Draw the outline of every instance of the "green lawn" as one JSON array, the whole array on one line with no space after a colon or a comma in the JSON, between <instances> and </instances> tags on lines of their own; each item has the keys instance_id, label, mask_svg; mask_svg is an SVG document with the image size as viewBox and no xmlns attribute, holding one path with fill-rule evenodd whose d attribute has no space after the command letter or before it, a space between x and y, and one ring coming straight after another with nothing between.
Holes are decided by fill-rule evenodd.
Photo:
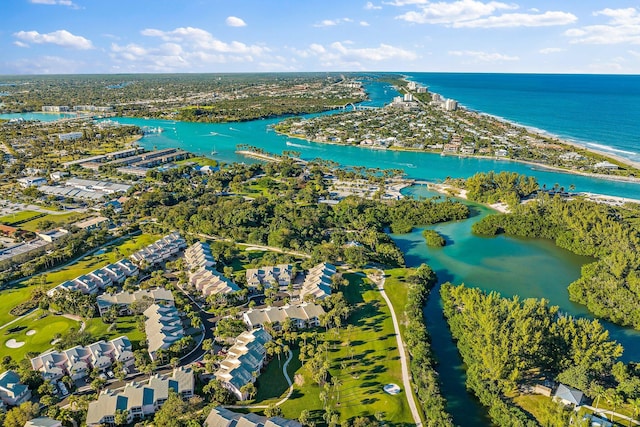
<instances>
[{"instance_id":1,"label":"green lawn","mask_svg":"<svg viewBox=\"0 0 640 427\"><path fill-rule=\"evenodd\" d=\"M186 159L175 162L177 164L194 163L200 166L209 166L213 167L218 166L218 162L216 160L206 157L194 157Z\"/></svg>"},{"instance_id":2,"label":"green lawn","mask_svg":"<svg viewBox=\"0 0 640 427\"><path fill-rule=\"evenodd\" d=\"M264 371L258 378L256 382L257 393L255 398L250 404L268 405L279 401L286 393L289 388L289 386L283 374L282 367L286 359L286 354L279 363L277 357L271 360ZM293 357L287 368L288 374L292 381L296 372L301 366L298 356L300 351L296 348L293 352Z\"/></svg>"},{"instance_id":3,"label":"green lawn","mask_svg":"<svg viewBox=\"0 0 640 427\"><path fill-rule=\"evenodd\" d=\"M56 215L54 214L49 214L44 216L24 223L20 225L20 228L33 232L58 227L63 224L65 224L78 221L87 215L82 213L71 212L69 213ZM46 228L42 226L46 224ZM47 225L48 222L51 225Z\"/></svg>"},{"instance_id":4,"label":"green lawn","mask_svg":"<svg viewBox=\"0 0 640 427\"><path fill-rule=\"evenodd\" d=\"M403 392L393 397L383 392L383 386L389 383L402 384L399 356L389 310L377 290L373 288L367 279L354 274L346 274L350 284L343 289L346 299L356 308L348 320L353 326L351 333L344 325L338 336L328 333L322 333L321 338L331 343L327 355L330 365L330 373L332 377L337 377L342 384L336 390L333 386L328 404L340 413L343 420L359 416L372 416L382 412L386 425L403 426L413 425L413 420ZM322 403L319 398L320 387L312 381L310 372L304 367L297 371L304 379L304 384L300 386L296 385L292 398L281 406L286 417L297 418L303 409L308 409L318 422L323 414Z\"/></svg>"},{"instance_id":5,"label":"green lawn","mask_svg":"<svg viewBox=\"0 0 640 427\"><path fill-rule=\"evenodd\" d=\"M143 343L146 339L145 334L137 328L135 316L123 316L116 319L116 328L111 331L108 330L110 325L104 323L100 317L90 319L86 324L86 331L96 338L96 340L103 339L107 341L124 335L128 337L132 344L134 350L141 348Z\"/></svg>"},{"instance_id":6,"label":"green lawn","mask_svg":"<svg viewBox=\"0 0 640 427\"><path fill-rule=\"evenodd\" d=\"M46 288L49 289L63 282L74 278L116 261L157 240L159 236L146 234L142 234L129 239L119 245L116 245L105 248L103 253L91 255L83 258L77 262L54 272L43 273L46 277ZM20 303L29 299L34 286L27 283L27 281L23 281L5 290L0 291L0 326L16 318L9 313L11 309Z\"/></svg>"},{"instance_id":7,"label":"green lawn","mask_svg":"<svg viewBox=\"0 0 640 427\"><path fill-rule=\"evenodd\" d=\"M26 210L22 211L0 217L0 223L11 225L15 223L28 220L35 217L42 215L42 213L35 211Z\"/></svg>"},{"instance_id":8,"label":"green lawn","mask_svg":"<svg viewBox=\"0 0 640 427\"><path fill-rule=\"evenodd\" d=\"M0 330L2 344L0 346L0 357L11 355L15 361L19 361L23 359L26 353L31 352L40 353L52 348L51 342L56 334L63 334L72 327L78 329L80 325L75 321L64 317L51 314L38 309L23 319ZM18 342L24 342L25 344L18 348L8 348L6 342L14 338ZM29 330L37 331L32 335L26 335ZM20 328L14 332L9 331Z\"/></svg>"}]
</instances>

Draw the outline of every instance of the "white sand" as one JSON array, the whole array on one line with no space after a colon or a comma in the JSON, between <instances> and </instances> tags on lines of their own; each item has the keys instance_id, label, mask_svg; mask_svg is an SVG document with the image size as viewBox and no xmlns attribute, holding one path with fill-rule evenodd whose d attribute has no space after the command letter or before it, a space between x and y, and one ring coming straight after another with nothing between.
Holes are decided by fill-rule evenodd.
<instances>
[{"instance_id":1,"label":"white sand","mask_svg":"<svg viewBox=\"0 0 640 427\"><path fill-rule=\"evenodd\" d=\"M14 339L10 339L4 344L9 348L18 348L22 347L25 343L26 342L19 342Z\"/></svg>"},{"instance_id":2,"label":"white sand","mask_svg":"<svg viewBox=\"0 0 640 427\"><path fill-rule=\"evenodd\" d=\"M30 330L26 332L26 336L31 336L36 334L38 332L35 330Z\"/></svg>"}]
</instances>

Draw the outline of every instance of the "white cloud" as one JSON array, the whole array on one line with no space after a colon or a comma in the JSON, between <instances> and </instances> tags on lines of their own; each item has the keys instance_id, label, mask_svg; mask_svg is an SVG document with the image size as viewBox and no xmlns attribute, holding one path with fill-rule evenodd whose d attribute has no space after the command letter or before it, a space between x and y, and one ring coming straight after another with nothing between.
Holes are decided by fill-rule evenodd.
<instances>
[{"instance_id":1,"label":"white cloud","mask_svg":"<svg viewBox=\"0 0 640 427\"><path fill-rule=\"evenodd\" d=\"M52 5L60 5L67 6L75 8L77 8L77 4L76 6L71 0L29 0L31 4L32 2L33 4Z\"/></svg>"},{"instance_id":2,"label":"white cloud","mask_svg":"<svg viewBox=\"0 0 640 427\"><path fill-rule=\"evenodd\" d=\"M551 48L544 48L539 50L538 52L541 54L550 54L562 52L566 50L567 49L561 48L549 47Z\"/></svg>"},{"instance_id":3,"label":"white cloud","mask_svg":"<svg viewBox=\"0 0 640 427\"><path fill-rule=\"evenodd\" d=\"M484 3L480 1L472 0L459 0L450 3L446 2L428 3L427 1L425 6L421 6L419 11L411 11L396 17L396 19L401 19L413 23L444 24L449 25L464 21L468 21L491 15L495 12L501 10L509 10L516 9L517 6L495 1ZM419 2L410 3L404 2L401 4L411 4ZM395 3L397 6L400 2Z\"/></svg>"},{"instance_id":4,"label":"white cloud","mask_svg":"<svg viewBox=\"0 0 640 427\"><path fill-rule=\"evenodd\" d=\"M427 1L411 0L397 0L394 5L417 4L423 4L416 10L407 12L395 18L418 24L440 24L456 28L495 28L518 27L534 27L571 24L577 21L577 17L570 13L558 11L548 11L540 14L536 9L530 13L501 13L505 11L518 9L518 5L494 1L485 3L477 0L459 0L452 2L442 2L432 3Z\"/></svg>"},{"instance_id":5,"label":"white cloud","mask_svg":"<svg viewBox=\"0 0 640 427\"><path fill-rule=\"evenodd\" d=\"M244 20L238 17L232 16L228 16L225 21L228 26L235 27L243 27L247 25Z\"/></svg>"},{"instance_id":6,"label":"white cloud","mask_svg":"<svg viewBox=\"0 0 640 427\"><path fill-rule=\"evenodd\" d=\"M317 43L311 44L307 49L301 50L293 49L297 56L304 58L313 58L317 59L322 67L337 68L346 68L346 67L359 69L376 68L375 63L379 63L387 61L414 61L419 57L415 52L383 43L375 47L366 47L362 48L352 47L354 43L350 41L343 41L341 42L335 42L325 46ZM368 68L367 64L372 64Z\"/></svg>"},{"instance_id":7,"label":"white cloud","mask_svg":"<svg viewBox=\"0 0 640 427\"><path fill-rule=\"evenodd\" d=\"M364 26L367 27L371 25L366 21L360 21L360 26Z\"/></svg>"},{"instance_id":8,"label":"white cloud","mask_svg":"<svg viewBox=\"0 0 640 427\"><path fill-rule=\"evenodd\" d=\"M19 41L14 41L14 43L13 44L19 47L25 48L29 48L30 46L27 44L23 42Z\"/></svg>"},{"instance_id":9,"label":"white cloud","mask_svg":"<svg viewBox=\"0 0 640 427\"><path fill-rule=\"evenodd\" d=\"M328 19L323 20L318 23L314 24L314 27L329 27L338 25L344 23L350 23L354 21L350 18L340 18L332 20Z\"/></svg>"},{"instance_id":10,"label":"white cloud","mask_svg":"<svg viewBox=\"0 0 640 427\"><path fill-rule=\"evenodd\" d=\"M607 44L640 44L640 14L636 8L613 9L608 8L595 12L593 16L603 16L609 19L606 24L591 25L567 30L564 34L571 39L571 43L594 44L604 45Z\"/></svg>"},{"instance_id":11,"label":"white cloud","mask_svg":"<svg viewBox=\"0 0 640 427\"><path fill-rule=\"evenodd\" d=\"M557 11L548 11L542 14L510 13L501 15L461 22L456 22L453 26L457 28L465 27L470 28L495 28L518 27L537 27L546 26L567 25L576 22L578 18L574 15L570 13Z\"/></svg>"},{"instance_id":12,"label":"white cloud","mask_svg":"<svg viewBox=\"0 0 640 427\"><path fill-rule=\"evenodd\" d=\"M20 59L13 61L4 63L0 63L1 68L10 74L71 74L80 72L84 70L85 63L80 61L54 56L42 56L37 58Z\"/></svg>"},{"instance_id":13,"label":"white cloud","mask_svg":"<svg viewBox=\"0 0 640 427\"><path fill-rule=\"evenodd\" d=\"M93 46L91 41L81 36L74 35L66 30L60 30L49 33L40 33L36 31L20 31L13 34L20 41L25 44L53 44L61 46L83 50L92 49Z\"/></svg>"},{"instance_id":14,"label":"white cloud","mask_svg":"<svg viewBox=\"0 0 640 427\"><path fill-rule=\"evenodd\" d=\"M503 54L497 53L489 53L481 51L472 51L466 50L464 51L449 51L448 54L452 56L465 57L481 62L495 62L516 61L520 58L516 56L511 56Z\"/></svg>"},{"instance_id":15,"label":"white cloud","mask_svg":"<svg viewBox=\"0 0 640 427\"><path fill-rule=\"evenodd\" d=\"M199 28L189 27L182 27L167 31L156 29L144 29L141 34L150 38L151 43L120 45L115 43L111 45L110 55L116 65L113 70L121 71L144 72L212 71L222 64L243 63L253 63L259 59L261 63L266 64L277 63L268 54L271 50L265 46L257 45L250 45L237 41L223 41L216 38L209 32Z\"/></svg>"},{"instance_id":16,"label":"white cloud","mask_svg":"<svg viewBox=\"0 0 640 427\"><path fill-rule=\"evenodd\" d=\"M382 9L382 6L378 6L374 5L371 1L368 1L364 7L365 10L378 10Z\"/></svg>"}]
</instances>

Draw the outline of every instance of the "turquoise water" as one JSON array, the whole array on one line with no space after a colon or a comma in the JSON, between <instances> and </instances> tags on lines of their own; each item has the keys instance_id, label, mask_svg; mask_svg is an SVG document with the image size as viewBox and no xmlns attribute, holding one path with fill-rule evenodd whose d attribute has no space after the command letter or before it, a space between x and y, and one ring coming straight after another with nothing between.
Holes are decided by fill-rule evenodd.
<instances>
[{"instance_id":1,"label":"turquoise water","mask_svg":"<svg viewBox=\"0 0 640 427\"><path fill-rule=\"evenodd\" d=\"M427 86L432 91L457 100L466 107L505 118L511 121L544 130L556 135L617 154L640 162L640 75L573 75L517 74L451 73L410 73L408 78Z\"/></svg>"}]
</instances>

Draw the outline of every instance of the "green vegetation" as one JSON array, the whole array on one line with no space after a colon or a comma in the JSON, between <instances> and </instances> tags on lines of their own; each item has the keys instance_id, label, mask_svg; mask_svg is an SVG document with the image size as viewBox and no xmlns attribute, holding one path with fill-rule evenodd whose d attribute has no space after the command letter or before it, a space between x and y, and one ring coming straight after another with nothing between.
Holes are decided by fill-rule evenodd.
<instances>
[{"instance_id":1,"label":"green vegetation","mask_svg":"<svg viewBox=\"0 0 640 427\"><path fill-rule=\"evenodd\" d=\"M492 171L487 173L478 173L466 179L454 180L446 181L456 186L466 189L468 199L476 202L492 204L499 202L505 203L512 209L516 207L522 199L528 197L540 188L535 178L522 175L512 172L502 172L496 173Z\"/></svg>"},{"instance_id":2,"label":"green vegetation","mask_svg":"<svg viewBox=\"0 0 640 427\"><path fill-rule=\"evenodd\" d=\"M27 353L41 353L52 347L52 341L59 336L64 334L72 328L79 328L79 322L61 316L57 316L42 310L37 310L22 319L0 330L2 337L0 344L0 357L11 356L14 360L19 361L23 359ZM25 343L21 347L15 348L9 348L6 343L10 340L14 340L19 343ZM35 334L26 334L30 331L35 331Z\"/></svg>"},{"instance_id":3,"label":"green vegetation","mask_svg":"<svg viewBox=\"0 0 640 427\"><path fill-rule=\"evenodd\" d=\"M522 384L532 384L544 378L557 380L583 391L594 398L598 389L608 387L623 400L637 398L640 393L640 389L636 386L640 380L637 364L625 365L615 360L622 354L622 347L609 339L608 333L597 320L579 319L559 314L557 307L549 307L545 300L505 298L494 292L487 294L477 289L445 284L441 289L445 313L452 333L467 369L467 385L489 409L489 413L495 424L503 426L532 426L537 425L527 414L513 405L512 398Z\"/></svg>"},{"instance_id":4,"label":"green vegetation","mask_svg":"<svg viewBox=\"0 0 640 427\"><path fill-rule=\"evenodd\" d=\"M452 426L451 416L446 412L446 402L440 393L438 374L435 369L435 362L429 343L429 336L425 323L423 308L431 290L437 282L437 276L427 265L423 264L416 269L397 269L384 271L389 275L386 280L385 287L398 317L402 337L410 354L410 367L413 382L418 399L429 425L438 426Z\"/></svg>"},{"instance_id":5,"label":"green vegetation","mask_svg":"<svg viewBox=\"0 0 640 427\"><path fill-rule=\"evenodd\" d=\"M58 214L45 214L39 217L21 223L20 228L25 230L34 232L47 230L65 225L78 221L83 218L86 214L70 212L72 213Z\"/></svg>"},{"instance_id":6,"label":"green vegetation","mask_svg":"<svg viewBox=\"0 0 640 427\"><path fill-rule=\"evenodd\" d=\"M110 340L123 335L127 336L131 342L134 350L142 348L146 338L145 334L137 326L137 321L136 316L121 316L116 318L112 324L107 324L99 317L97 317L86 320L86 326L85 331L97 340L103 339Z\"/></svg>"},{"instance_id":7,"label":"green vegetation","mask_svg":"<svg viewBox=\"0 0 640 427\"><path fill-rule=\"evenodd\" d=\"M18 212L0 217L0 223L12 226L16 226L31 220L35 218L39 218L47 215L40 212L34 211L27 210Z\"/></svg>"},{"instance_id":8,"label":"green vegetation","mask_svg":"<svg viewBox=\"0 0 640 427\"><path fill-rule=\"evenodd\" d=\"M446 241L444 237L442 237L436 230L425 229L422 234L425 239L427 246L434 247L443 247L446 245Z\"/></svg>"},{"instance_id":9,"label":"green vegetation","mask_svg":"<svg viewBox=\"0 0 640 427\"><path fill-rule=\"evenodd\" d=\"M308 341L300 356L306 356L303 366L296 373L294 397L281 406L285 417L297 418L304 409L308 410L312 419L320 422L326 414L337 414L342 421L362 416L371 417L377 414L388 423L395 425L410 425L413 421L403 393L393 396L384 393L382 387L389 383L402 384L400 364L390 313L378 291L368 280L354 274L347 274L348 284L341 289L352 308L347 324L338 329L334 328L318 334L316 338L305 338L305 333L301 338ZM329 367L327 377L323 380L316 375L315 363L311 359L316 356Z\"/></svg>"},{"instance_id":10,"label":"green vegetation","mask_svg":"<svg viewBox=\"0 0 640 427\"><path fill-rule=\"evenodd\" d=\"M582 267L582 277L568 287L571 300L584 304L597 316L606 318L616 323L640 328L640 238L637 222L640 217L640 209L636 204L617 207L587 201L579 199L567 200L542 194L537 199L516 208L510 215L492 215L484 218L473 226L473 232L484 235L495 235L501 233L520 236L543 238L554 240L556 244L577 254L595 257L598 260Z\"/></svg>"}]
</instances>

